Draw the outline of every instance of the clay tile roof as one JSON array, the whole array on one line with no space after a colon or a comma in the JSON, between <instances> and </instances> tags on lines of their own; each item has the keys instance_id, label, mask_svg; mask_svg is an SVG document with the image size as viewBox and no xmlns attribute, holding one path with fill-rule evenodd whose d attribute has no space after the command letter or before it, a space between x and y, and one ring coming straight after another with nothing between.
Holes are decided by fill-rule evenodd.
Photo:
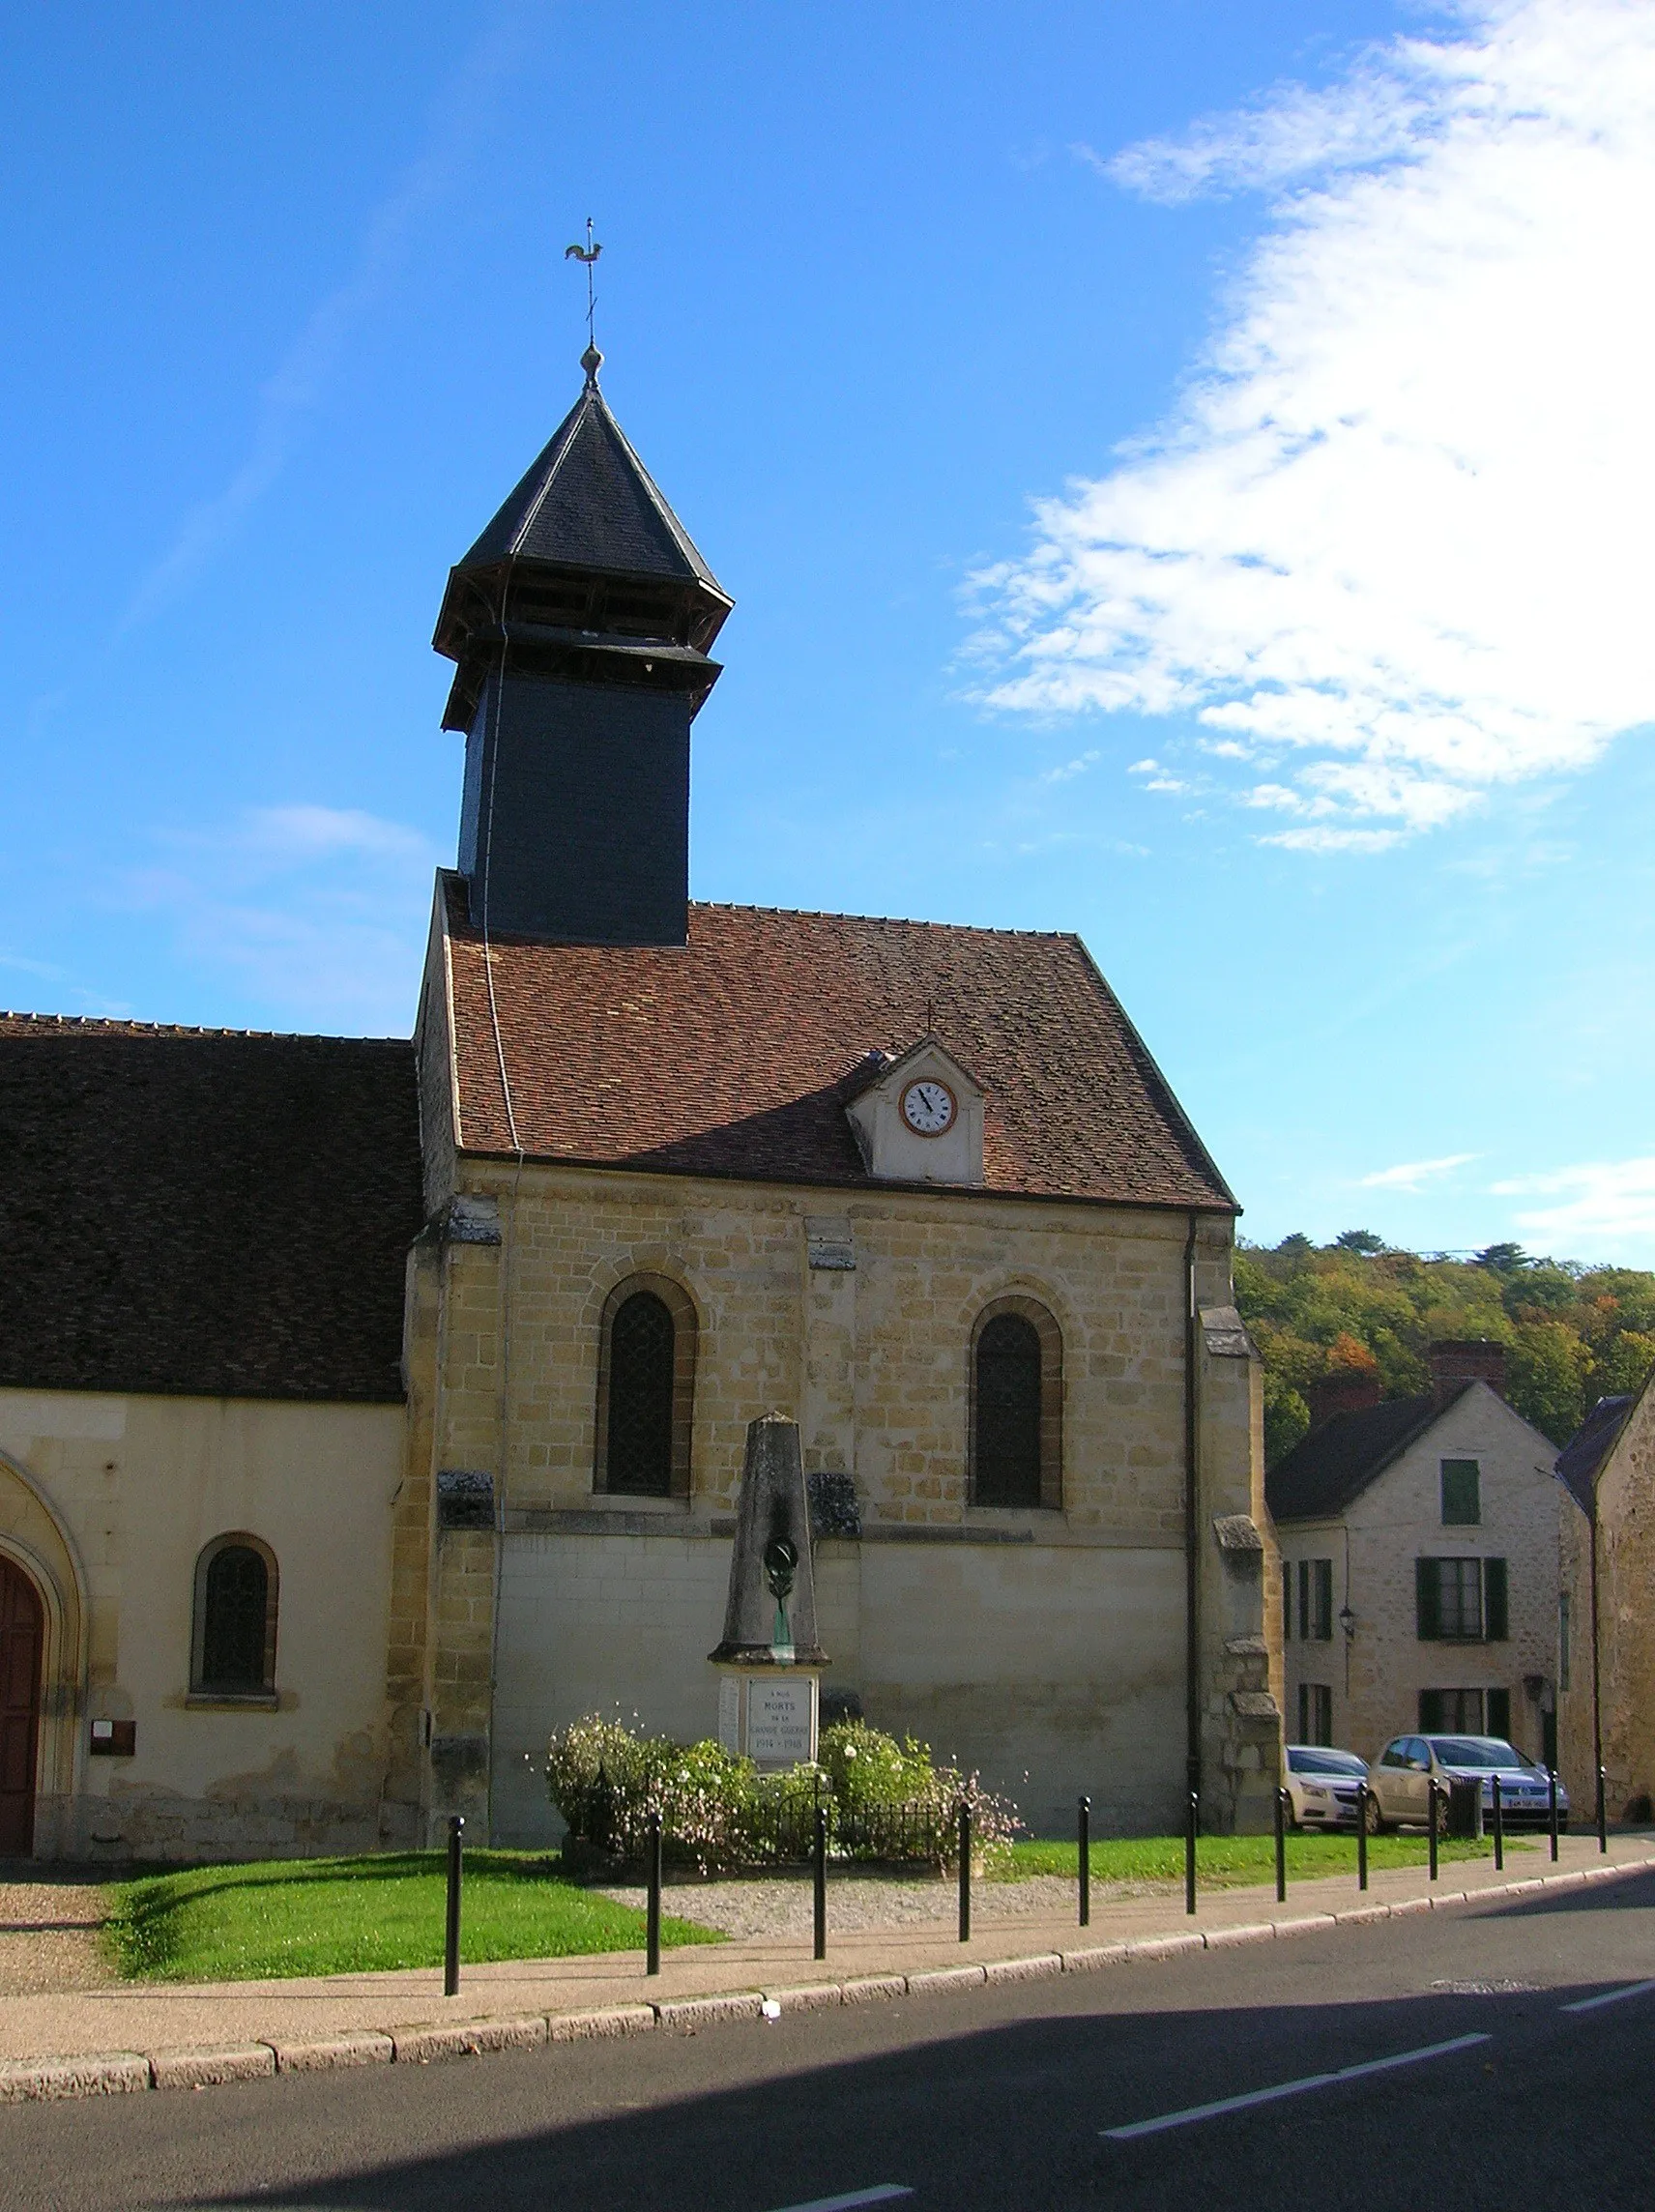
<instances>
[{"instance_id":1,"label":"clay tile roof","mask_svg":"<svg viewBox=\"0 0 1655 2212\"><path fill-rule=\"evenodd\" d=\"M1595 1519L1597 1480L1622 1430L1635 1400L1634 1394L1619 1394L1599 1398L1582 1425L1556 1458L1554 1471L1589 1520Z\"/></svg>"},{"instance_id":2,"label":"clay tile roof","mask_svg":"<svg viewBox=\"0 0 1655 2212\"><path fill-rule=\"evenodd\" d=\"M0 1384L35 1388L392 1402L398 1400L405 1259L422 1222L414 1048L406 1042L286 1036L0 1013Z\"/></svg>"},{"instance_id":3,"label":"clay tile roof","mask_svg":"<svg viewBox=\"0 0 1655 2212\"><path fill-rule=\"evenodd\" d=\"M872 1187L844 1109L872 1051L903 1052L929 1032L973 1073L986 1092L984 1184L990 1191L1030 1196L1233 1209L1234 1201L1150 1057L1077 937L694 903L684 947L552 946L494 939L494 996L518 1143L530 1155L672 1173ZM464 879L443 878L452 982L462 1149L507 1154L516 1150L503 1093L480 933L469 924Z\"/></svg>"},{"instance_id":4,"label":"clay tile roof","mask_svg":"<svg viewBox=\"0 0 1655 2212\"><path fill-rule=\"evenodd\" d=\"M1337 1413L1310 1432L1266 1476L1266 1503L1275 1521L1313 1520L1339 1515L1437 1420L1440 1411L1430 1393ZM1464 1392L1456 1391L1451 1404Z\"/></svg>"}]
</instances>

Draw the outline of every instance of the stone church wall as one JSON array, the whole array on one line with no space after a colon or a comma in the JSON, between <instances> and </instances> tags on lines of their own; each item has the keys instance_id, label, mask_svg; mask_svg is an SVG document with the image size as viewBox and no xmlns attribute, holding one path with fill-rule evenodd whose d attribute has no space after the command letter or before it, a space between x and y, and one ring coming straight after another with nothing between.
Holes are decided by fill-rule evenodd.
<instances>
[{"instance_id":1,"label":"stone church wall","mask_svg":"<svg viewBox=\"0 0 1655 2212\"><path fill-rule=\"evenodd\" d=\"M834 1209L821 1191L465 1162L468 1193L498 1202L500 1243L451 1242L430 1258L439 1321L429 1333L432 1468L492 1476L496 1530L431 1528L428 1730L441 1758L419 1786L429 1817L461 1809L514 1842L550 1838L538 1771L548 1729L591 1709L637 1712L646 1727L697 1736L713 1727L715 1684L705 1656L717 1639L746 1424L775 1410L799 1420L807 1470L854 1476L864 1538L823 1544L821 1604L830 1685L856 1690L876 1724L920 1735L1007 1790L1043 1825L1066 1821L1083 1788L1119 1828L1161 1828L1176 1817L1183 1787L1183 1213L899 1192L851 1194ZM698 1342L689 1498L650 1501L594 1494L600 1315L614 1287L634 1273L670 1277L695 1304ZM966 1486L973 1322L989 1300L1013 1295L1040 1301L1063 1337L1062 1510L997 1511L972 1506ZM1214 1821L1255 1817L1273 1776L1275 1726L1238 1728L1230 1689L1268 1675L1259 1574L1230 1586L1213 1552L1201 1679ZM1210 1551L1215 1516L1258 1513L1255 1389L1246 1357L1213 1361L1204 1412L1200 1542ZM1201 1295L1228 1301L1230 1226L1203 1226ZM854 1253L855 1266L812 1266L811 1237ZM1226 1649L1238 1625L1252 1633L1244 1661Z\"/></svg>"},{"instance_id":2,"label":"stone church wall","mask_svg":"<svg viewBox=\"0 0 1655 2212\"><path fill-rule=\"evenodd\" d=\"M320 1852L379 1846L386 1771L385 1677L392 1502L404 1470L403 1408L0 1390L0 1546L28 1572L46 1604L47 1629L36 1830L37 1856L184 1858ZM247 1709L189 1698L195 1562L204 1544L232 1530L257 1535L275 1553L279 1570L275 1707ZM132 1721L136 1733L132 1757L90 1757L92 1721Z\"/></svg>"}]
</instances>

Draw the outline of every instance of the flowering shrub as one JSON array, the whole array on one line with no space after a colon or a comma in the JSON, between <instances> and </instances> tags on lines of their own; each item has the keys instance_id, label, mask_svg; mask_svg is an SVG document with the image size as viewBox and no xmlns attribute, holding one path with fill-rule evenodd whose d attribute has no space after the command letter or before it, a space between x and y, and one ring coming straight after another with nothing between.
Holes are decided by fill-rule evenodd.
<instances>
[{"instance_id":1,"label":"flowering shrub","mask_svg":"<svg viewBox=\"0 0 1655 2212\"><path fill-rule=\"evenodd\" d=\"M983 1789L978 1776L933 1764L928 1748L911 1737L900 1743L860 1722L838 1724L822 1732L819 1762L769 1775L709 1739L688 1745L634 1733L618 1722L592 1714L552 1734L545 1770L549 1798L564 1818L573 1844L601 1858L636 1863L645 1854L650 1812L661 1815L664 1856L708 1873L801 1858L812 1848L816 1811L828 1814L829 1844L836 1856L951 1863L957 1855L957 1819L962 1802L972 1808L973 1855L991 1856L1005 1846L1019 1825L1014 1805Z\"/></svg>"}]
</instances>

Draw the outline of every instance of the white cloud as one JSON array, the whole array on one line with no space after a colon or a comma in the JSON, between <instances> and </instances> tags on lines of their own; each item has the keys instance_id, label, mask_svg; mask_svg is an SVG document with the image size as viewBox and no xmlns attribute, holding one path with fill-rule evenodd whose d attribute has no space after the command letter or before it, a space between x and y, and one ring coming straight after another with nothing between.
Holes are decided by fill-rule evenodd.
<instances>
[{"instance_id":1,"label":"white cloud","mask_svg":"<svg viewBox=\"0 0 1655 2212\"><path fill-rule=\"evenodd\" d=\"M1551 1205L1514 1211L1514 1223L1533 1240L1558 1250L1600 1258L1647 1253L1651 1238L1655 1238L1655 1156L1613 1162L1589 1163L1505 1180L1492 1186L1495 1195L1554 1200Z\"/></svg>"},{"instance_id":2,"label":"white cloud","mask_svg":"<svg viewBox=\"0 0 1655 2212\"><path fill-rule=\"evenodd\" d=\"M248 811L233 823L212 830L175 830L164 838L165 860L124 877L117 893L128 908L169 921L185 957L199 968L233 974L239 995L252 998L271 1026L408 1034L411 1028L437 851L417 830L361 811L300 803Z\"/></svg>"},{"instance_id":3,"label":"white cloud","mask_svg":"<svg viewBox=\"0 0 1655 2212\"><path fill-rule=\"evenodd\" d=\"M1361 1177L1357 1187L1398 1191L1417 1194L1425 1182L1438 1179L1475 1159L1479 1155L1463 1153L1418 1162L1401 1164Z\"/></svg>"},{"instance_id":4,"label":"white cloud","mask_svg":"<svg viewBox=\"0 0 1655 2212\"><path fill-rule=\"evenodd\" d=\"M1044 772L1040 780L1046 784L1055 784L1072 780L1088 771L1100 758L1101 754L1099 748L1091 748L1066 763Z\"/></svg>"},{"instance_id":5,"label":"white cloud","mask_svg":"<svg viewBox=\"0 0 1655 2212\"><path fill-rule=\"evenodd\" d=\"M1655 233L1655 9L1644 0L1477 0L1458 13L1459 35L1372 48L1328 91L1280 88L1250 112L1116 158L1113 176L1158 196L1291 180L1175 413L1150 435L1120 450L1109 475L1036 504L1033 548L975 580L990 624L978 645L998 663L985 697L1008 711L1193 715L1199 734L1270 750L1275 780L1297 791L1321 828L1285 830L1269 841L1305 851L1372 850L1463 815L1497 785L1582 771L1619 734L1655 720L1655 662L1648 654L1646 516L1655 503L1655 410L1647 396L1655 326L1648 242Z\"/></svg>"}]
</instances>

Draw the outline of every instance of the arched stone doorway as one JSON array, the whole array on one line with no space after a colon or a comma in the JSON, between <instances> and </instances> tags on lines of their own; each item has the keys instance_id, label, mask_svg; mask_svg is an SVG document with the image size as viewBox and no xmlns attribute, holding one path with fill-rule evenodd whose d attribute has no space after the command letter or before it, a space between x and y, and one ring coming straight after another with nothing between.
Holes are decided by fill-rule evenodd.
<instances>
[{"instance_id":1,"label":"arched stone doorway","mask_svg":"<svg viewBox=\"0 0 1655 2212\"><path fill-rule=\"evenodd\" d=\"M0 1554L0 1857L31 1856L35 1838L36 1788L44 1621L44 1611L31 1581L16 1564Z\"/></svg>"}]
</instances>

